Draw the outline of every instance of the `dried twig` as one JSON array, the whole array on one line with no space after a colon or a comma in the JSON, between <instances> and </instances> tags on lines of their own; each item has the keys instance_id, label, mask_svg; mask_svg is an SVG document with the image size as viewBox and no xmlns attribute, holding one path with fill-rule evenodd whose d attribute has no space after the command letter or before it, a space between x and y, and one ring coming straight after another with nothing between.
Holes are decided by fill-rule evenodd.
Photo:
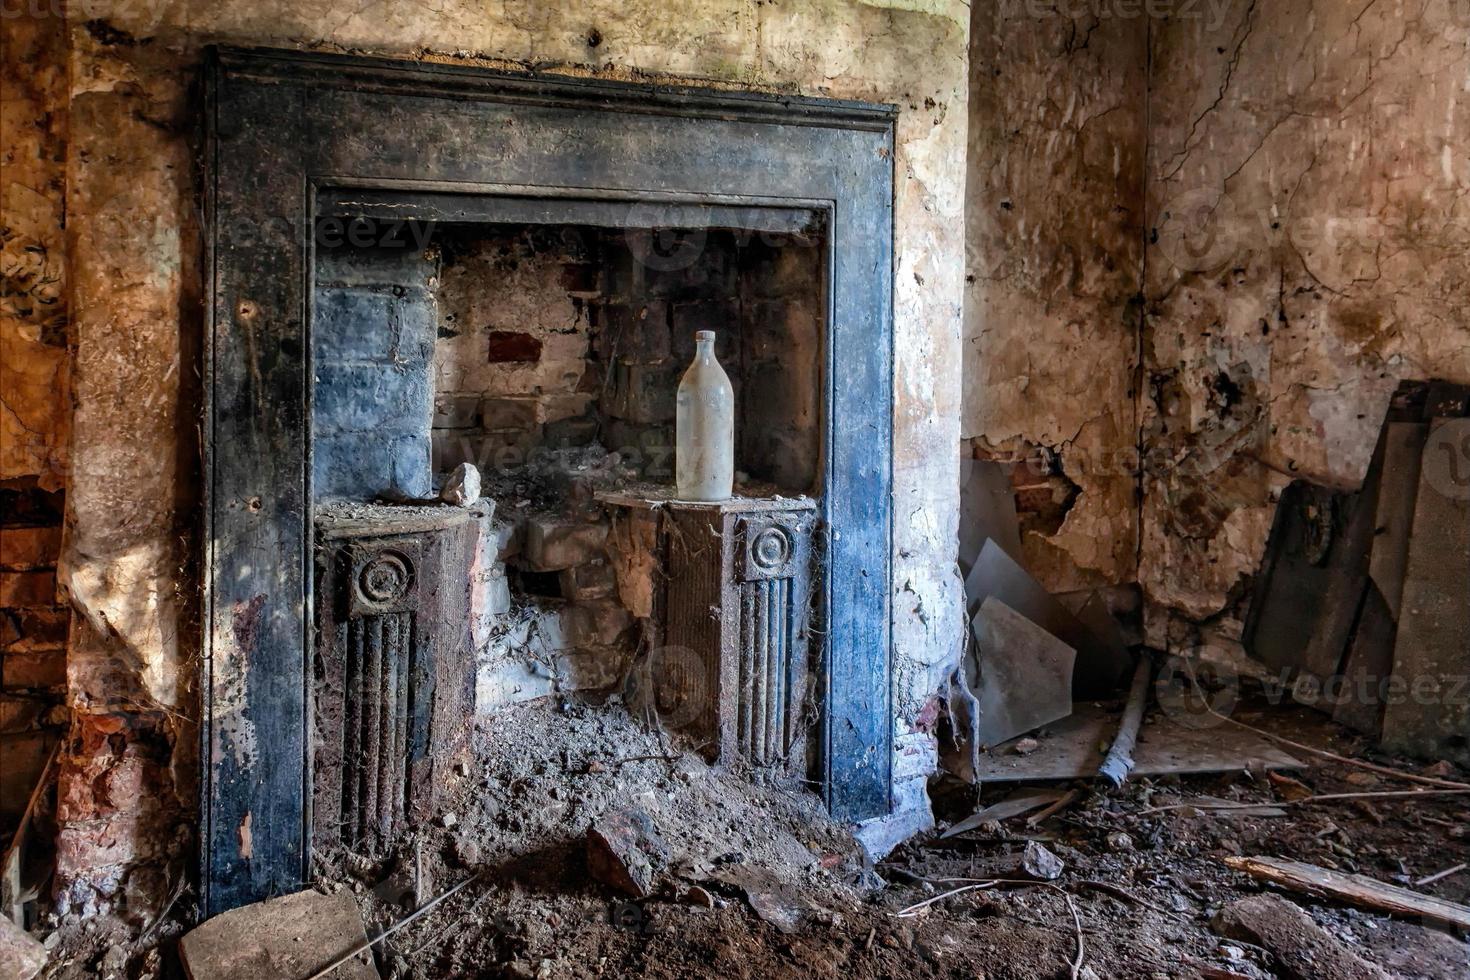
<instances>
[{"instance_id":1,"label":"dried twig","mask_svg":"<svg viewBox=\"0 0 1470 980\"><path fill-rule=\"evenodd\" d=\"M1178 914L1146 900L1118 886L1105 882L1093 880L1077 880L1070 883L1075 886L1100 891L1170 918L1183 919Z\"/></svg>"},{"instance_id":2,"label":"dried twig","mask_svg":"<svg viewBox=\"0 0 1470 980\"><path fill-rule=\"evenodd\" d=\"M1455 866L1420 879L1414 882L1415 887L1423 887L1437 882L1470 868L1470 864L1462 863Z\"/></svg>"},{"instance_id":3,"label":"dried twig","mask_svg":"<svg viewBox=\"0 0 1470 980\"><path fill-rule=\"evenodd\" d=\"M1079 789L1073 789L1041 811L1027 818L1026 823L1027 828L1033 828L1073 804L1083 795Z\"/></svg>"},{"instance_id":4,"label":"dried twig","mask_svg":"<svg viewBox=\"0 0 1470 980\"><path fill-rule=\"evenodd\" d=\"M926 908L932 905L951 897L968 892L992 888L1000 884L999 880L977 882L952 889L910 906L893 914L898 918L904 918L911 917Z\"/></svg>"},{"instance_id":5,"label":"dried twig","mask_svg":"<svg viewBox=\"0 0 1470 980\"><path fill-rule=\"evenodd\" d=\"M1069 963L1071 980L1076 980L1080 976L1085 954L1084 932L1078 911L1072 896L1062 887L1053 883L1026 879L1006 879L930 878L914 875L924 881L936 884L968 883L935 896L895 913L895 917L909 917L938 902L956 895L977 890L986 890L1003 885L1047 888L1061 895L1065 900L1073 920L1077 947L1075 956Z\"/></svg>"},{"instance_id":6,"label":"dried twig","mask_svg":"<svg viewBox=\"0 0 1470 980\"><path fill-rule=\"evenodd\" d=\"M1347 757L1322 749L1312 747L1226 716L1215 710L1201 691L1201 702L1208 713L1230 724L1254 733L1295 750L1328 759L1338 763L1398 779L1441 788L1470 791L1470 783L1460 782L1408 773L1401 770Z\"/></svg>"},{"instance_id":7,"label":"dried twig","mask_svg":"<svg viewBox=\"0 0 1470 980\"><path fill-rule=\"evenodd\" d=\"M1255 810L1264 807L1286 808L1334 802L1379 799L1405 799L1425 797L1437 797L1470 795L1470 786L1462 790L1422 790L1371 792L1315 795L1298 800L1261 803L1206 803L1200 802L1184 803L1146 809L1134 815L1140 817L1185 809L1213 811Z\"/></svg>"}]
</instances>

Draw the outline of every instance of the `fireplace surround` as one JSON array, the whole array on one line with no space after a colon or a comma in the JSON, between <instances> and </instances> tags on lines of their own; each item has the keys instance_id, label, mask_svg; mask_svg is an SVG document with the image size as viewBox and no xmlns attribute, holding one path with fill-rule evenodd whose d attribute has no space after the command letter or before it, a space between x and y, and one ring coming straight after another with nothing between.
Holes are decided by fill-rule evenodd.
<instances>
[{"instance_id":1,"label":"fireplace surround","mask_svg":"<svg viewBox=\"0 0 1470 980\"><path fill-rule=\"evenodd\" d=\"M889 671L892 453L892 107L856 103L510 74L453 66L263 51L215 51L208 75L208 251L212 331L207 348L206 671L203 752L202 876L206 915L295 887L307 878L311 837L311 682L314 485L320 446L313 434L318 219L346 207L375 218L504 226L581 226L634 230L722 228L764 232L823 227L823 357L817 515L827 538L819 604L825 629L811 653L820 679L819 783L833 815L857 822L889 811L892 719Z\"/></svg>"}]
</instances>

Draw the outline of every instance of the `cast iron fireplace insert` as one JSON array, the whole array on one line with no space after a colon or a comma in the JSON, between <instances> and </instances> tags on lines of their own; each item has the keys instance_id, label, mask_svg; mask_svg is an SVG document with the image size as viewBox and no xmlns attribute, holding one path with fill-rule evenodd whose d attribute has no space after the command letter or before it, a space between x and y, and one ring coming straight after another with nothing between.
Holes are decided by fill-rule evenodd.
<instances>
[{"instance_id":1,"label":"cast iron fireplace insert","mask_svg":"<svg viewBox=\"0 0 1470 980\"><path fill-rule=\"evenodd\" d=\"M820 519L829 542L821 577L820 728L821 788L833 816L857 822L889 811L891 750L890 633L893 351L892 308L893 106L496 72L468 67L273 51L220 49L211 51L206 87L208 295L212 328L206 340L205 668L201 800L201 882L206 916L299 887L309 877L312 554L312 292L316 218L346 194L387 213L434 220L436 207L477 221L767 228L817 213L828 232Z\"/></svg>"}]
</instances>

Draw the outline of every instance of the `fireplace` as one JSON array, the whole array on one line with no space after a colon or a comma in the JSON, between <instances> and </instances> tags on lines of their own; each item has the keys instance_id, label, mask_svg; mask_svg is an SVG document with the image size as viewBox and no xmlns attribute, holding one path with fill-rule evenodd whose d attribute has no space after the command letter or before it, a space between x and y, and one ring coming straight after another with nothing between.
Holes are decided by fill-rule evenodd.
<instances>
[{"instance_id":1,"label":"fireplace","mask_svg":"<svg viewBox=\"0 0 1470 980\"><path fill-rule=\"evenodd\" d=\"M350 58L221 50L209 72L211 300L208 581L203 878L210 915L304 881L312 846L385 837L422 816L458 751L457 729L509 701L572 690L640 699L722 762L818 783L833 814L856 822L888 812L892 727L889 687L892 111L886 107L750 94L652 88ZM698 329L714 329L737 397L737 498L701 509L671 501L673 394ZM433 491L462 462L483 471L486 501L469 509L434 506Z\"/></svg>"}]
</instances>

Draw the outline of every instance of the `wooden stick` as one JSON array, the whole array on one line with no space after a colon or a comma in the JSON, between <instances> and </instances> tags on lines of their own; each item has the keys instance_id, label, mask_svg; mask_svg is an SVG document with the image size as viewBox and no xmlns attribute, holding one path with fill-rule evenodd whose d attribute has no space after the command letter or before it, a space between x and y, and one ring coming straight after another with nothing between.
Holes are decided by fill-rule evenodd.
<instances>
[{"instance_id":1,"label":"wooden stick","mask_svg":"<svg viewBox=\"0 0 1470 980\"><path fill-rule=\"evenodd\" d=\"M1331 760L1342 764L1398 779L1446 789L1470 790L1470 783L1466 783L1413 774L1389 767L1347 757L1322 749L1312 747L1231 718L1216 711L1203 696L1201 691L1201 697L1205 710L1221 720L1296 750Z\"/></svg>"},{"instance_id":2,"label":"wooden stick","mask_svg":"<svg viewBox=\"0 0 1470 980\"><path fill-rule=\"evenodd\" d=\"M1027 828L1033 828L1064 809L1070 806L1082 796L1081 790L1073 789L1040 812L1025 819Z\"/></svg>"},{"instance_id":3,"label":"wooden stick","mask_svg":"<svg viewBox=\"0 0 1470 980\"><path fill-rule=\"evenodd\" d=\"M1297 892L1340 902L1393 916L1417 918L1470 931L1470 907L1425 895L1359 875L1337 873L1304 863L1268 857L1227 857L1225 865L1259 880L1267 881Z\"/></svg>"},{"instance_id":4,"label":"wooden stick","mask_svg":"<svg viewBox=\"0 0 1470 980\"><path fill-rule=\"evenodd\" d=\"M1116 738L1098 771L1098 776L1116 789L1124 784L1135 765L1133 754L1148 698L1149 684L1152 677L1152 660L1145 654L1141 654L1135 671L1129 696Z\"/></svg>"},{"instance_id":5,"label":"wooden stick","mask_svg":"<svg viewBox=\"0 0 1470 980\"><path fill-rule=\"evenodd\" d=\"M1414 882L1415 887L1423 887L1437 882L1470 868L1470 864L1462 863L1445 870L1420 879Z\"/></svg>"},{"instance_id":6,"label":"wooden stick","mask_svg":"<svg viewBox=\"0 0 1470 980\"><path fill-rule=\"evenodd\" d=\"M484 872L478 872L424 905L399 922L389 927L377 936L358 945L306 979L307 980L322 980L338 967L371 948L427 913L445 900L481 878Z\"/></svg>"},{"instance_id":7,"label":"wooden stick","mask_svg":"<svg viewBox=\"0 0 1470 980\"><path fill-rule=\"evenodd\" d=\"M1283 808L1318 804L1329 802L1380 799L1400 799L1420 797L1438 797L1470 795L1470 789L1464 790L1421 790L1326 794L1307 797L1301 800L1260 803L1184 803L1146 809L1134 815L1140 817L1184 809L1194 809L1206 811L1254 810L1268 807Z\"/></svg>"}]
</instances>

